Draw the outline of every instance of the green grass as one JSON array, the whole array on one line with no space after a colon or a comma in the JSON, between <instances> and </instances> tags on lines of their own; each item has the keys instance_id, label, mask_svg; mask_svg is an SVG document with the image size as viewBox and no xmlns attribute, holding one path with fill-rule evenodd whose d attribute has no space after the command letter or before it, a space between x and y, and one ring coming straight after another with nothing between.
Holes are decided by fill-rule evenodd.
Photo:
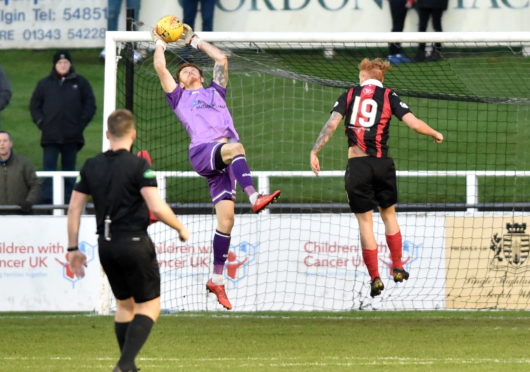
<instances>
[{"instance_id":1,"label":"green grass","mask_svg":"<svg viewBox=\"0 0 530 372\"><path fill-rule=\"evenodd\" d=\"M409 312L283 313L224 313L191 313L161 316L137 361L137 366L147 371L387 371L528 371L530 367L527 347L530 312ZM112 317L75 314L0 313L0 371L41 371L60 372L68 370L93 371L110 371L118 359L118 349L113 332Z\"/></svg>"}]
</instances>

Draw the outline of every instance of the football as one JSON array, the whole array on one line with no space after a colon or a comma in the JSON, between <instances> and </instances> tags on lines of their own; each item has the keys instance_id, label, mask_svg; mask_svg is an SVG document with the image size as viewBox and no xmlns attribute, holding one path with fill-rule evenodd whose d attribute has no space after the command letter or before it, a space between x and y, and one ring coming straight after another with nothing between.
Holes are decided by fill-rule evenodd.
<instances>
[{"instance_id":1,"label":"football","mask_svg":"<svg viewBox=\"0 0 530 372\"><path fill-rule=\"evenodd\" d=\"M156 25L156 32L164 41L168 43L177 41L180 37L184 31L184 27L181 21L175 16L165 16L158 21Z\"/></svg>"}]
</instances>

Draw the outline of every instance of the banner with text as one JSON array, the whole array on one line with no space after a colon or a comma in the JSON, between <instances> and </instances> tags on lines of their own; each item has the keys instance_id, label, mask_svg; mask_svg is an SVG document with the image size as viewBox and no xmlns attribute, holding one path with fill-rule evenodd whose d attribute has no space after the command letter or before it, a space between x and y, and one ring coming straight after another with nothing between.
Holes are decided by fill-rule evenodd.
<instances>
[{"instance_id":1,"label":"banner with text","mask_svg":"<svg viewBox=\"0 0 530 372\"><path fill-rule=\"evenodd\" d=\"M455 217L446 219L446 261L447 273L446 284L447 298L446 302L449 309L529 309L530 295L530 236L526 228L530 225L530 217Z\"/></svg>"},{"instance_id":2,"label":"banner with text","mask_svg":"<svg viewBox=\"0 0 530 372\"><path fill-rule=\"evenodd\" d=\"M407 282L395 284L392 279L390 259L384 233L384 227L377 215L373 221L378 245L380 273L386 287L381 296L371 299L369 277L363 262L357 223L352 214L326 214L276 215L240 215L232 233L232 239L224 272L226 287L235 311L301 310L398 309L436 309L445 307L444 217L409 214L399 216L403 237L403 265L413 274ZM98 258L94 216L83 216L80 234L80 248L89 256L86 278L80 279L73 276L66 262L66 218L62 216L0 217L3 228L0 245L0 311L88 311L100 308L101 303L111 303L112 295L102 279ZM215 296L206 294L205 285L212 272L212 257L211 240L216 224L215 215L186 215L180 217L193 234L189 242L181 243L176 235L161 223L150 226L150 234L155 244L162 280L162 308L174 311L220 310Z\"/></svg>"},{"instance_id":3,"label":"banner with text","mask_svg":"<svg viewBox=\"0 0 530 372\"><path fill-rule=\"evenodd\" d=\"M107 27L107 0L0 0L0 49L40 49L56 47L71 47L75 48L98 47L103 46Z\"/></svg>"},{"instance_id":4,"label":"banner with text","mask_svg":"<svg viewBox=\"0 0 530 372\"><path fill-rule=\"evenodd\" d=\"M67 252L66 217L51 217L1 216L0 221L2 231L0 238L0 311L88 311L95 310L99 302L101 273L97 252L97 237L95 233L95 220L93 216L82 217L79 247L87 256L86 276L82 279L75 277L69 268L67 262Z\"/></svg>"},{"instance_id":5,"label":"banner with text","mask_svg":"<svg viewBox=\"0 0 530 372\"><path fill-rule=\"evenodd\" d=\"M386 287L381 296L371 299L370 294L370 280L363 261L357 222L352 214L305 214L301 215L248 215L238 216L234 229L224 273L226 288L235 311L285 311L369 309L433 309L444 308L445 294L444 217L404 214L399 216L403 237L403 263L405 268L414 273L406 283L394 283L392 279L391 263L384 233L384 226L378 216L374 217L374 226L378 245L380 273ZM174 311L191 311L220 310L214 295L206 296L205 284L211 274L212 258L211 241L216 221L213 216L183 216L183 222L192 228L192 239L185 244L178 242L176 234L158 232L162 225L157 224L151 227L151 234L154 238L161 270L162 286L162 307Z\"/></svg>"},{"instance_id":6,"label":"banner with text","mask_svg":"<svg viewBox=\"0 0 530 372\"><path fill-rule=\"evenodd\" d=\"M285 32L289 31L310 32L383 32L391 30L392 24L388 1L382 0L217 0L214 14L214 31L249 32ZM101 47L104 43L108 12L106 0L0 0L0 49L53 48L65 47L72 48ZM530 0L457 0L450 1L448 10L443 14L442 22L444 31L461 32L492 31L528 31L528 20L530 16ZM142 1L138 24L139 30L150 30L160 17L170 14L183 18L181 1ZM418 13L411 9L406 17L404 31L418 31ZM124 30L124 4L119 19L119 29ZM201 14L196 17L195 30L201 31Z\"/></svg>"}]
</instances>

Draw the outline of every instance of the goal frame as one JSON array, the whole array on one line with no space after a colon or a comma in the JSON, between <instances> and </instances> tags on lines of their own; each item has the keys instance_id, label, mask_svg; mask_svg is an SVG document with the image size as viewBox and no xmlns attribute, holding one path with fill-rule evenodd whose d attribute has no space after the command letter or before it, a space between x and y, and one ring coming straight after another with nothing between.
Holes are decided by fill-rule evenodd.
<instances>
[{"instance_id":1,"label":"goal frame","mask_svg":"<svg viewBox=\"0 0 530 372\"><path fill-rule=\"evenodd\" d=\"M431 32L417 32L397 33L389 32L367 33L352 32L336 33L273 32L197 32L200 37L210 42L252 43L261 47L266 43L276 43L275 47L291 48L293 41L303 48L324 48L328 42L331 48L334 43L339 43L345 47L355 44L364 43L373 45L384 46L390 43L424 43L437 42L446 44L457 43L465 46L467 42L471 46L478 42L486 43L490 46L515 44L523 46L523 55L530 55L530 32L445 32L441 33ZM106 136L106 122L109 115L116 109L117 93L117 70L120 57L117 52L117 44L124 42L151 42L151 34L147 31L110 31L106 33L105 44L106 54L104 80L104 96L102 138L102 150L106 151L109 145ZM101 292L102 296L97 312L101 314L109 314L110 310L109 298L111 293L107 281L103 278ZM476 195L476 182L469 182L469 195ZM516 172L510 175L528 177L530 172ZM281 172L281 175L289 175L297 171ZM473 205L475 201L467 198L468 205ZM447 171L440 173L445 176L450 175ZM470 176L476 177L478 173Z\"/></svg>"},{"instance_id":2,"label":"goal frame","mask_svg":"<svg viewBox=\"0 0 530 372\"><path fill-rule=\"evenodd\" d=\"M402 33L392 32L374 32L370 33L352 32L329 33L285 32L197 32L198 36L209 42L223 42L259 43L272 42L280 44L284 43L288 49L290 41L300 43L309 48L317 46L321 48L326 42L333 43L395 43L399 42L406 43L414 43L433 42L448 43L455 42L462 43L487 42L493 45L501 43L529 43L525 48L525 54L530 55L530 32L406 32ZM102 151L108 150L108 141L105 134L106 130L106 121L108 117L116 108L116 92L118 56L116 52L117 43L124 42L147 42L152 40L150 32L146 31L107 31L105 39L105 48L106 52L104 80L104 95L102 145Z\"/></svg>"}]
</instances>

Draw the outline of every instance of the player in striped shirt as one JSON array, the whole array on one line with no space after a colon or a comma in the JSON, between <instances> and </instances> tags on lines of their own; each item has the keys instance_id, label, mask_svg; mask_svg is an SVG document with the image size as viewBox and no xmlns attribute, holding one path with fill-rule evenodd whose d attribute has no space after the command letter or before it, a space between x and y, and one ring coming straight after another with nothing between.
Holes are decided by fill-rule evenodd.
<instances>
[{"instance_id":1,"label":"player in striped shirt","mask_svg":"<svg viewBox=\"0 0 530 372\"><path fill-rule=\"evenodd\" d=\"M348 163L345 176L345 186L351 211L355 214L359 224L362 252L371 280L371 296L376 297L385 287L380 278L378 267L377 246L373 230L373 208L378 207L385 226L386 239L390 252L394 282L400 282L409 278L409 273L404 270L402 260L402 238L396 215L395 206L397 202L396 172L393 159L388 156L388 145L390 118L394 115L417 133L433 137L435 143L443 143L443 135L415 116L395 92L383 86L384 74L390 67L390 63L377 58L373 60L365 58L359 63L359 84L349 89L340 96L331 111L331 115L322 129L310 154L310 164L313 171L317 176L321 168L317 155L332 136L341 120L345 117L345 132L348 139Z\"/></svg>"}]
</instances>

